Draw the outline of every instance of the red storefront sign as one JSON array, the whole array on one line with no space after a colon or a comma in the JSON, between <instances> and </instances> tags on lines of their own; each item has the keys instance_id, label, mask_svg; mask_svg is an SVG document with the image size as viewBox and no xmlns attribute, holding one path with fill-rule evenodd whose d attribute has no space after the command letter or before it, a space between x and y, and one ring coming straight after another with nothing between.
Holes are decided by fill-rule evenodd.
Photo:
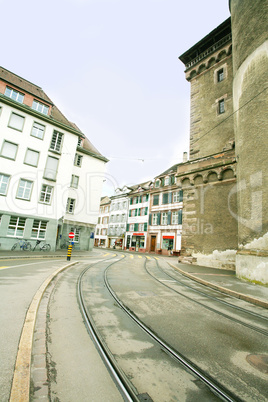
<instances>
[{"instance_id":1,"label":"red storefront sign","mask_svg":"<svg viewBox=\"0 0 268 402\"><path fill-rule=\"evenodd\" d=\"M133 233L133 236L144 236L144 233Z\"/></svg>"},{"instance_id":2,"label":"red storefront sign","mask_svg":"<svg viewBox=\"0 0 268 402\"><path fill-rule=\"evenodd\" d=\"M163 239L174 239L174 236L163 236Z\"/></svg>"}]
</instances>

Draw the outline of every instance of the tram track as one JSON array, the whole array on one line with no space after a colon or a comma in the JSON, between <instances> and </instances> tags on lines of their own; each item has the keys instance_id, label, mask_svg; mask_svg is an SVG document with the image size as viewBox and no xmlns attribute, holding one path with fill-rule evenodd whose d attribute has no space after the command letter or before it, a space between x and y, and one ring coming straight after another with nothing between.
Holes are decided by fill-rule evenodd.
<instances>
[{"instance_id":1,"label":"tram track","mask_svg":"<svg viewBox=\"0 0 268 402\"><path fill-rule=\"evenodd\" d=\"M105 269L103 275L103 280L108 291L122 311L130 317L133 322L137 325L152 339L158 344L160 348L170 356L171 356L174 361L197 378L210 389L212 393L222 400L229 401L240 401L241 399L228 390L200 368L192 361L182 354L175 350L162 339L150 328L141 321L134 312L129 309L120 299L116 294L109 282L107 273L111 267L119 261L117 260L110 263ZM81 274L78 280L78 297L81 309L88 331L93 338L102 357L105 361L107 366L125 399L129 401L133 401L148 400L146 399L141 399L141 395L137 391L123 371L110 351L102 336L99 332L97 326L91 316L90 312L83 295L82 285L81 285L83 278L92 266L86 268ZM121 263L125 256L120 259Z\"/></svg>"},{"instance_id":2,"label":"tram track","mask_svg":"<svg viewBox=\"0 0 268 402\"><path fill-rule=\"evenodd\" d=\"M219 298L210 295L203 291L197 289L190 285L178 280L178 279L168 273L160 267L158 260L155 260L158 269L162 271L165 275L177 284L184 287L189 289L193 292L206 298L217 302L234 310L241 312L250 316L258 319L263 322L262 325L267 328L268 322L268 317L265 316L235 305ZM162 279L157 278L147 267L147 258L144 263L144 267L147 273L158 282L169 289L173 290L176 293L211 311L220 315L234 322L242 325L263 335L268 336L268 330L263 328L258 327L244 322L240 319L235 318L203 303L193 298L188 296L182 292L178 291L168 284ZM213 291L221 295L220 293L215 290Z\"/></svg>"}]
</instances>

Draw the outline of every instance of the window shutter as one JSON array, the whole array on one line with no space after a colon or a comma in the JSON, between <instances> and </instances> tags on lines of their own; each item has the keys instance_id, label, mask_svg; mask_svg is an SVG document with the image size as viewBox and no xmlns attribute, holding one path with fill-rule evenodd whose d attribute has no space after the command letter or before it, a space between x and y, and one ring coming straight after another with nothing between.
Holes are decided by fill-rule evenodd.
<instances>
[{"instance_id":1,"label":"window shutter","mask_svg":"<svg viewBox=\"0 0 268 402\"><path fill-rule=\"evenodd\" d=\"M178 212L178 224L181 225L182 223L182 210L181 208Z\"/></svg>"},{"instance_id":2,"label":"window shutter","mask_svg":"<svg viewBox=\"0 0 268 402\"><path fill-rule=\"evenodd\" d=\"M180 190L179 193L179 202L182 202L183 200L183 190Z\"/></svg>"},{"instance_id":3,"label":"window shutter","mask_svg":"<svg viewBox=\"0 0 268 402\"><path fill-rule=\"evenodd\" d=\"M142 196L140 196L139 199L139 203L143 202L142 201Z\"/></svg>"},{"instance_id":4,"label":"window shutter","mask_svg":"<svg viewBox=\"0 0 268 402\"><path fill-rule=\"evenodd\" d=\"M157 225L160 225L161 219L161 215L160 211L157 215Z\"/></svg>"},{"instance_id":5,"label":"window shutter","mask_svg":"<svg viewBox=\"0 0 268 402\"><path fill-rule=\"evenodd\" d=\"M149 225L153 224L152 223L152 214L149 214Z\"/></svg>"},{"instance_id":6,"label":"window shutter","mask_svg":"<svg viewBox=\"0 0 268 402\"><path fill-rule=\"evenodd\" d=\"M147 223L148 222L144 223L144 231L147 231Z\"/></svg>"},{"instance_id":7,"label":"window shutter","mask_svg":"<svg viewBox=\"0 0 268 402\"><path fill-rule=\"evenodd\" d=\"M146 202L147 202L149 198L149 194L146 194Z\"/></svg>"},{"instance_id":8,"label":"window shutter","mask_svg":"<svg viewBox=\"0 0 268 402\"><path fill-rule=\"evenodd\" d=\"M134 226L134 231L138 231L138 223L135 223Z\"/></svg>"},{"instance_id":9,"label":"window shutter","mask_svg":"<svg viewBox=\"0 0 268 402\"><path fill-rule=\"evenodd\" d=\"M138 213L138 209L135 209L135 215L136 217Z\"/></svg>"},{"instance_id":10,"label":"window shutter","mask_svg":"<svg viewBox=\"0 0 268 402\"><path fill-rule=\"evenodd\" d=\"M172 193L171 191L168 195L168 203L172 203Z\"/></svg>"},{"instance_id":11,"label":"window shutter","mask_svg":"<svg viewBox=\"0 0 268 402\"><path fill-rule=\"evenodd\" d=\"M163 177L161 180L161 186L164 186L165 182L165 179Z\"/></svg>"},{"instance_id":12,"label":"window shutter","mask_svg":"<svg viewBox=\"0 0 268 402\"><path fill-rule=\"evenodd\" d=\"M171 184L174 184L175 182L175 176L173 176L175 175L171 176Z\"/></svg>"},{"instance_id":13,"label":"window shutter","mask_svg":"<svg viewBox=\"0 0 268 402\"><path fill-rule=\"evenodd\" d=\"M127 224L126 227L126 231L129 231L129 224Z\"/></svg>"},{"instance_id":14,"label":"window shutter","mask_svg":"<svg viewBox=\"0 0 268 402\"><path fill-rule=\"evenodd\" d=\"M131 217L131 210L129 210L129 217Z\"/></svg>"},{"instance_id":15,"label":"window shutter","mask_svg":"<svg viewBox=\"0 0 268 402\"><path fill-rule=\"evenodd\" d=\"M133 198L130 198L130 205L134 204L133 203Z\"/></svg>"},{"instance_id":16,"label":"window shutter","mask_svg":"<svg viewBox=\"0 0 268 402\"><path fill-rule=\"evenodd\" d=\"M149 214L148 213L148 207L145 207L145 215Z\"/></svg>"},{"instance_id":17,"label":"window shutter","mask_svg":"<svg viewBox=\"0 0 268 402\"><path fill-rule=\"evenodd\" d=\"M138 216L141 216L141 208L139 208L138 211Z\"/></svg>"},{"instance_id":18,"label":"window shutter","mask_svg":"<svg viewBox=\"0 0 268 402\"><path fill-rule=\"evenodd\" d=\"M167 218L167 224L170 225L171 223L171 211L168 211L168 218L167 216L168 220Z\"/></svg>"}]
</instances>

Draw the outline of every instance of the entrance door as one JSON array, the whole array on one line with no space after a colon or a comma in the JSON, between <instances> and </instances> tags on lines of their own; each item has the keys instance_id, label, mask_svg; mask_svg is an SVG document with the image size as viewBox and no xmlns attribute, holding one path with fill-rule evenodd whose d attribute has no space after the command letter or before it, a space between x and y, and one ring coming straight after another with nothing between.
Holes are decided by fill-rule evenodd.
<instances>
[{"instance_id":1,"label":"entrance door","mask_svg":"<svg viewBox=\"0 0 268 402\"><path fill-rule=\"evenodd\" d=\"M151 252L155 252L156 244L156 236L151 236L151 246L150 250Z\"/></svg>"}]
</instances>

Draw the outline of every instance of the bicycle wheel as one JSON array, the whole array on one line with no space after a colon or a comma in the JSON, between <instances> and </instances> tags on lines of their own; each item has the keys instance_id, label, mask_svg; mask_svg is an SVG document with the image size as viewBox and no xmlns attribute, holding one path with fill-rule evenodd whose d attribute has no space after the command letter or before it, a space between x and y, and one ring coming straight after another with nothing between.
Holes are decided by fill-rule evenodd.
<instances>
[{"instance_id":1,"label":"bicycle wheel","mask_svg":"<svg viewBox=\"0 0 268 402\"><path fill-rule=\"evenodd\" d=\"M16 243L12 246L11 251L12 251L16 249L18 244L19 243Z\"/></svg>"},{"instance_id":2,"label":"bicycle wheel","mask_svg":"<svg viewBox=\"0 0 268 402\"><path fill-rule=\"evenodd\" d=\"M46 251L50 251L51 247L50 244L44 244L41 249L41 250Z\"/></svg>"},{"instance_id":3,"label":"bicycle wheel","mask_svg":"<svg viewBox=\"0 0 268 402\"><path fill-rule=\"evenodd\" d=\"M32 247L30 242L26 242L23 246L23 250L25 250L30 251Z\"/></svg>"}]
</instances>

